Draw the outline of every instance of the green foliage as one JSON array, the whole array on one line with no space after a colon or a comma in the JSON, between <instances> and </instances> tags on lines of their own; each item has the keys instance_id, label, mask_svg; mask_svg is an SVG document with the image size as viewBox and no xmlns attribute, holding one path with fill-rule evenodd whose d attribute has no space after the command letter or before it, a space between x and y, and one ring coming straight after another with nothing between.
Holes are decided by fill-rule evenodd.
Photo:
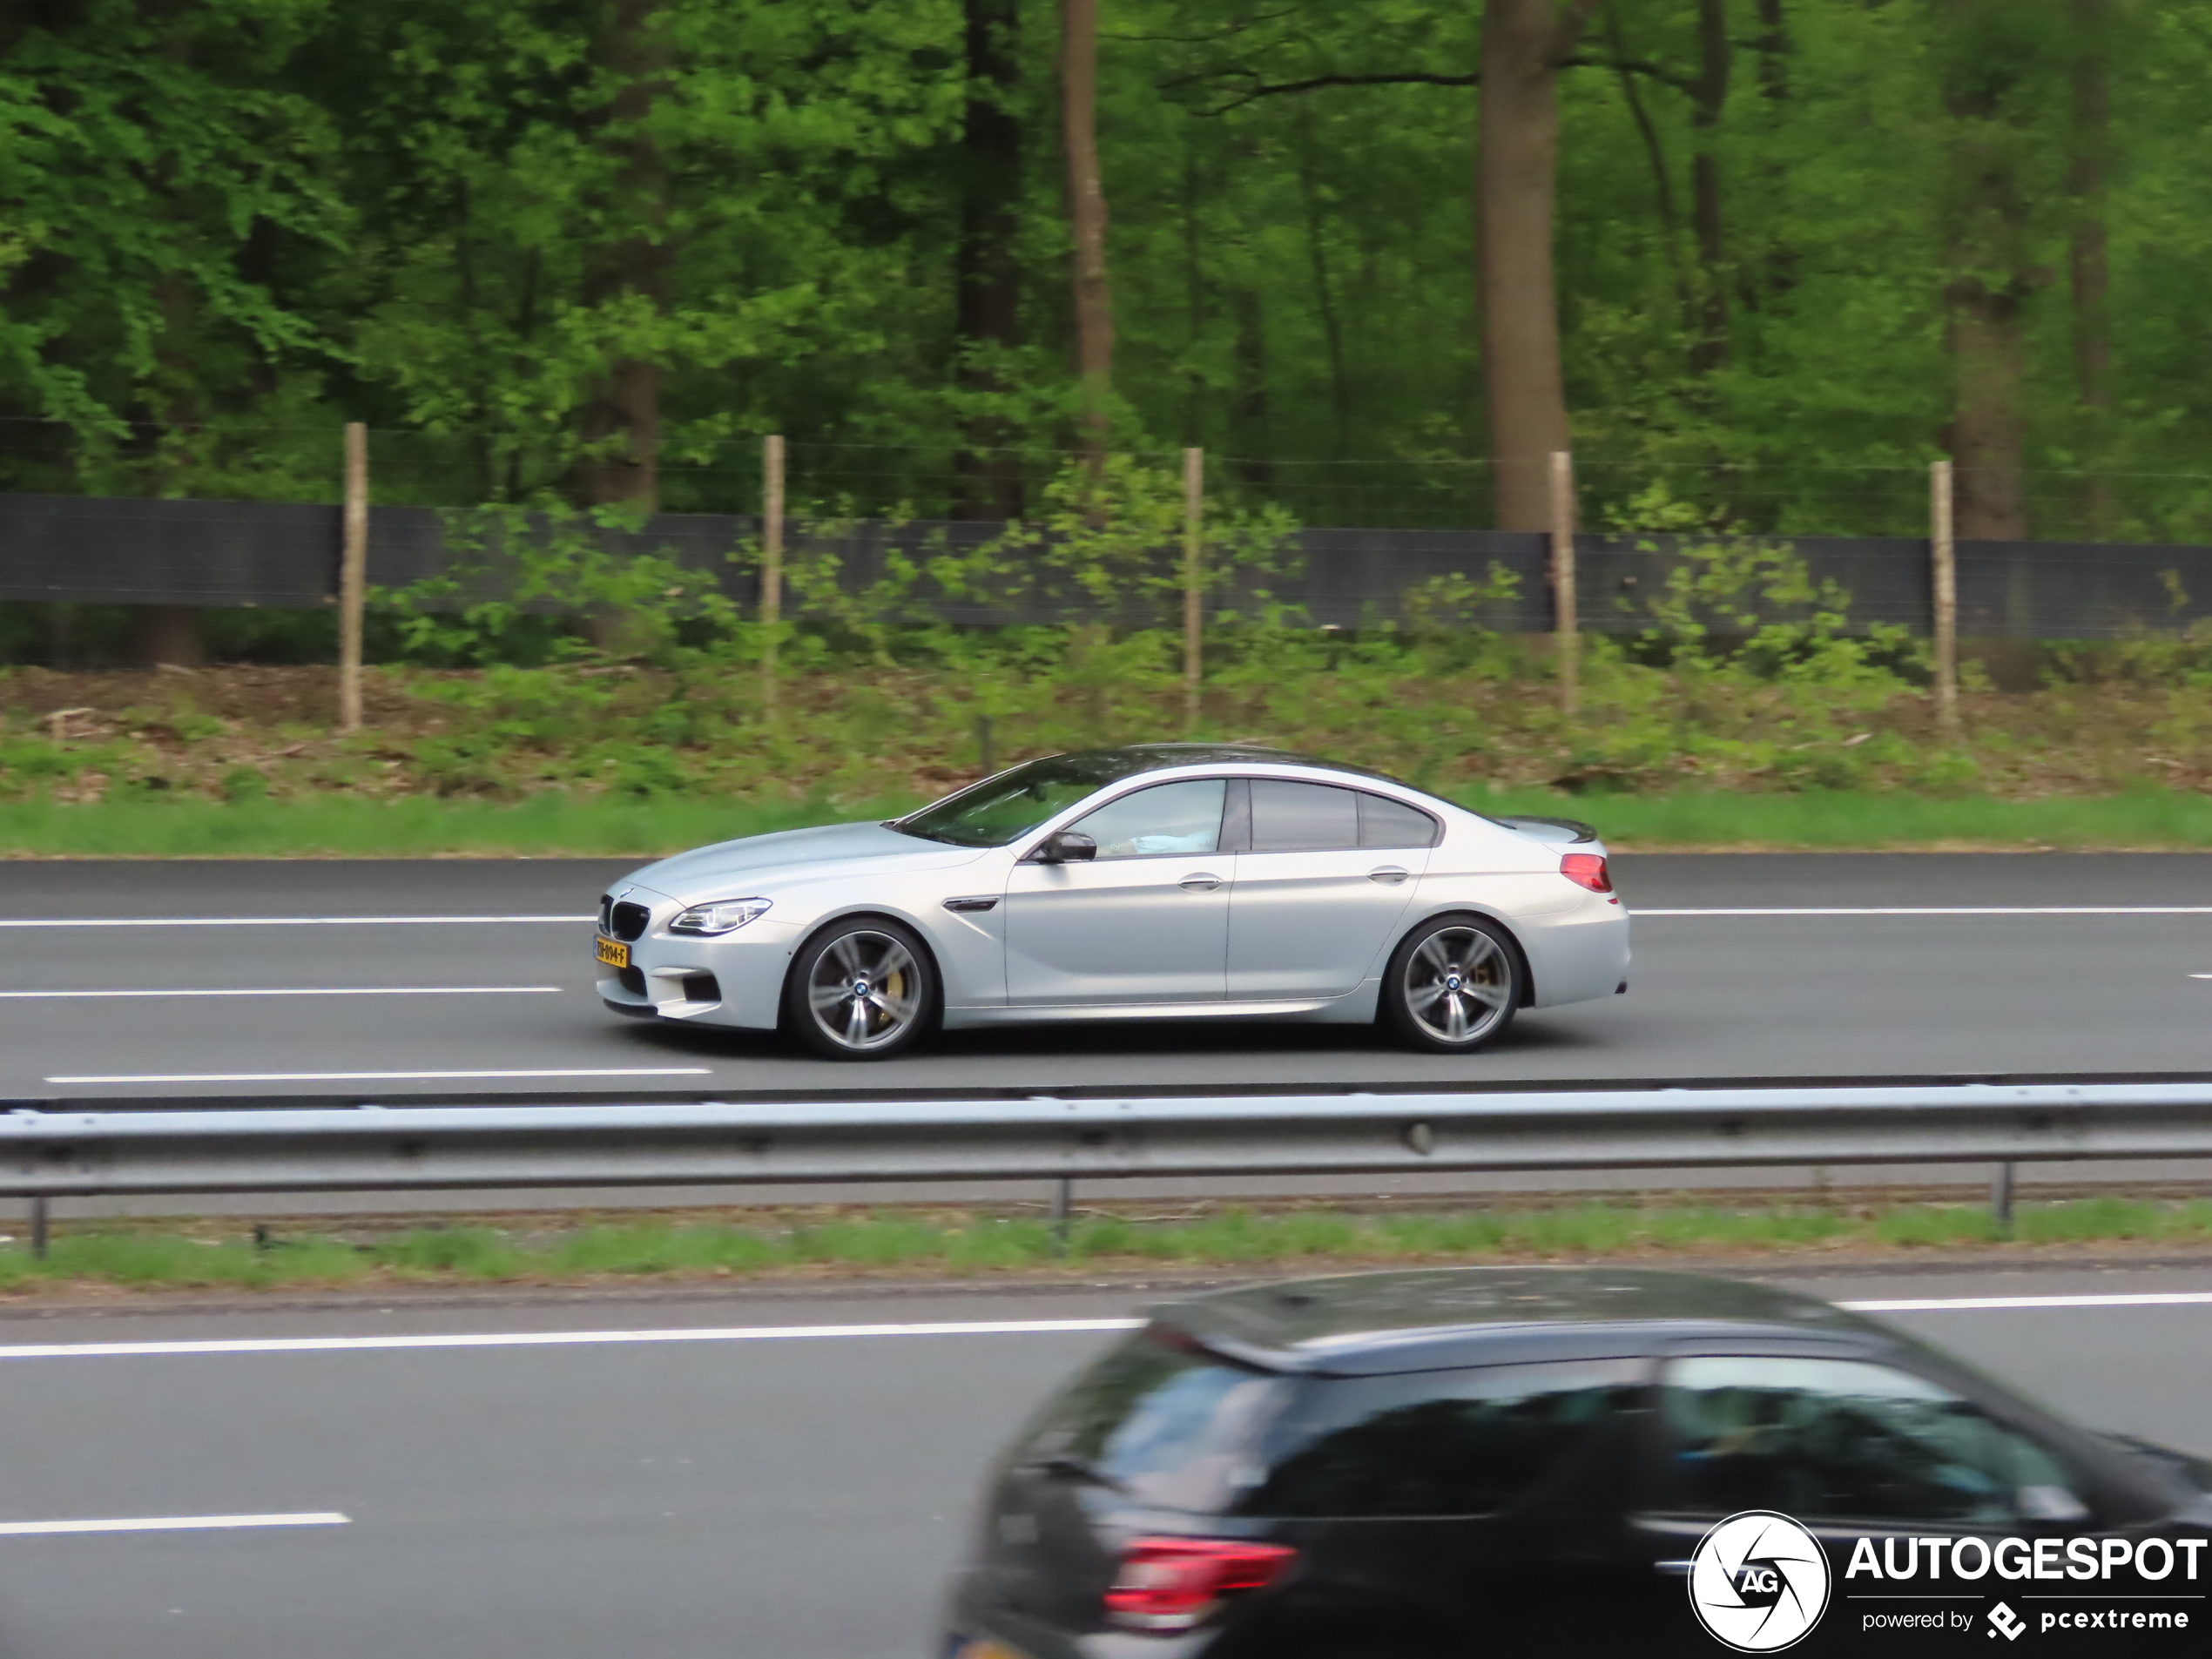
<instances>
[{"instance_id":1,"label":"green foliage","mask_svg":"<svg viewBox=\"0 0 2212 1659\"><path fill-rule=\"evenodd\" d=\"M89 483L132 494L142 477L165 494L206 483L206 452L182 429L150 446L132 437L129 415L203 420L242 368L328 352L331 344L272 279L286 254L315 260L343 241L347 213L329 186L333 131L326 111L284 73L293 52L320 21L321 8L304 0L210 0L209 3L148 9L124 0L87 0L84 4L25 10L0 25L0 196L10 206L0 249L7 304L0 311L0 376L11 413L43 415L64 423L81 443L68 465ZM248 242L260 243L260 260L243 258ZM286 395L278 375L269 401Z\"/></svg>"},{"instance_id":2,"label":"green foliage","mask_svg":"<svg viewBox=\"0 0 2212 1659\"><path fill-rule=\"evenodd\" d=\"M1870 720L1914 690L1897 664L1919 663L1904 630L1878 624L1861 635L1844 632L1849 596L1833 583L1814 583L1803 560L1784 544L1734 538L1680 543L1660 589L1643 603L1649 625L1626 644L1602 635L1586 643L1585 718L1577 723L1561 784L1573 789L1645 787L1717 768L1786 788L1847 789L1868 782L1878 765L1902 758L1896 740L1876 745Z\"/></svg>"},{"instance_id":3,"label":"green foliage","mask_svg":"<svg viewBox=\"0 0 2212 1659\"><path fill-rule=\"evenodd\" d=\"M546 621L582 616L619 619L622 644L641 655L668 646L686 622L728 632L737 625L736 610L711 571L685 566L668 550L620 546L637 539L635 514L617 508L577 509L547 494L529 505L492 505L445 514L444 538L455 558L446 570L406 588L372 595L373 603L395 620L402 652L408 659L446 664L506 664L570 658L587 651L583 641Z\"/></svg>"},{"instance_id":4,"label":"green foliage","mask_svg":"<svg viewBox=\"0 0 2212 1659\"><path fill-rule=\"evenodd\" d=\"M376 423L379 499L457 505L605 500L593 469L629 460L608 414L610 380L633 367L652 377L657 475L615 492L681 509L756 507L760 434L792 435L796 499L819 514L945 513L973 481L958 455L984 420L1040 500L1071 430L1054 8L1013 6L1009 230L1013 336L978 342L956 333L964 204L979 161L962 144L969 93L965 9L947 0L799 0L770 8L666 0L634 31L572 0L322 5L309 0L68 0L0 27L0 404L13 428L0 468L12 487L329 499L341 418ZM2180 540L2211 534L2209 320L2192 275L2212 256L2212 185L2200 164L2212 0L2081 9L1984 0L1945 6L1796 0L1773 15L1733 0L1716 64L1689 0L1612 0L1561 73L1558 307L1587 507L1621 506L1662 477L1713 527L1917 534L1925 522L1922 472L1952 411L1946 295L1986 277L2017 304L2038 528ZM1098 99L1116 306L1118 442L1204 445L1216 489L1333 524L1487 523L1470 204L1482 8L1430 0L1124 0L1109 23ZM2109 229L2111 381L2091 403L2074 355L2086 310L2059 274L2091 218ZM2114 112L2101 142L2075 119L2073 80L2085 62L2106 64ZM2016 182L2017 212L1994 226L1973 182L1994 171ZM507 649L550 652L560 635L509 617ZM2075 163L2102 157L2102 201L2074 188Z\"/></svg>"}]
</instances>

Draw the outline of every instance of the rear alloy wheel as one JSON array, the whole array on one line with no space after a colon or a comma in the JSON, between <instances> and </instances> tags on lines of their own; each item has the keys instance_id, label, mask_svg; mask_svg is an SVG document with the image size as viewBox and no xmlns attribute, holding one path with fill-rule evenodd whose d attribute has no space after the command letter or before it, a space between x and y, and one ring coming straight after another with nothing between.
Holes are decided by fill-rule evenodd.
<instances>
[{"instance_id":1,"label":"rear alloy wheel","mask_svg":"<svg viewBox=\"0 0 2212 1659\"><path fill-rule=\"evenodd\" d=\"M926 951L912 933L894 922L868 919L833 926L802 948L787 986L787 1012L792 1030L816 1052L837 1059L883 1059L904 1051L921 1035L934 1009L937 988Z\"/></svg>"},{"instance_id":2,"label":"rear alloy wheel","mask_svg":"<svg viewBox=\"0 0 2212 1659\"><path fill-rule=\"evenodd\" d=\"M1492 1040L1509 1026L1524 993L1520 958L1510 941L1495 924L1474 917L1446 917L1416 928L1393 952L1384 979L1381 998L1384 1016L1412 1045L1439 1052L1467 1052Z\"/></svg>"}]
</instances>

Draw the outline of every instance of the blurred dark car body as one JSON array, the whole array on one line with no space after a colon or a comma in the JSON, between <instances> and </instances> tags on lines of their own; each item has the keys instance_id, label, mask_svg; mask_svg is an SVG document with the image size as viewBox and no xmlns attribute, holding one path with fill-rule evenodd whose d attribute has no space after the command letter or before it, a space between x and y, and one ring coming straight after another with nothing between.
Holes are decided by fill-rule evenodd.
<instances>
[{"instance_id":1,"label":"blurred dark car body","mask_svg":"<svg viewBox=\"0 0 2212 1659\"><path fill-rule=\"evenodd\" d=\"M1611 1269L1500 1270L1360 1274L1237 1291L1170 1305L1057 1395L1020 1434L991 1473L973 1555L952 1589L943 1655L984 1659L1411 1659L1485 1653L1720 1653L1687 1602L1687 1559L1719 1519L1758 1507L1797 1517L1822 1538L1838 1593L1851 1544L1861 1536L2202 1535L2209 1520L2204 1464L2076 1428L1921 1342L1823 1301L1768 1287L1674 1273ZM1832 1603L1803 1651L1840 1645L1847 1635Z\"/></svg>"}]
</instances>

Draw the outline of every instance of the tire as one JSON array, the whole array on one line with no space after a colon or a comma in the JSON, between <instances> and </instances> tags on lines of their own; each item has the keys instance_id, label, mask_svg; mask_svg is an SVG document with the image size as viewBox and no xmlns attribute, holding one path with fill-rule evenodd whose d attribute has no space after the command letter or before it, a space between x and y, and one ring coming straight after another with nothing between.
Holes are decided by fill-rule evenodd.
<instances>
[{"instance_id":1,"label":"tire","mask_svg":"<svg viewBox=\"0 0 2212 1659\"><path fill-rule=\"evenodd\" d=\"M1432 1052L1467 1053L1488 1044L1509 1027L1526 992L1526 971L1517 947L1501 926L1477 916L1456 915L1435 918L1413 929L1392 954L1381 986L1380 1015L1408 1045Z\"/></svg>"},{"instance_id":2,"label":"tire","mask_svg":"<svg viewBox=\"0 0 2212 1659\"><path fill-rule=\"evenodd\" d=\"M882 1060L906 1052L927 1031L940 1006L937 973L924 945L911 930L886 918L858 917L833 923L809 941L798 954L786 987L786 1025L799 1042L819 1055L837 1060Z\"/></svg>"}]
</instances>

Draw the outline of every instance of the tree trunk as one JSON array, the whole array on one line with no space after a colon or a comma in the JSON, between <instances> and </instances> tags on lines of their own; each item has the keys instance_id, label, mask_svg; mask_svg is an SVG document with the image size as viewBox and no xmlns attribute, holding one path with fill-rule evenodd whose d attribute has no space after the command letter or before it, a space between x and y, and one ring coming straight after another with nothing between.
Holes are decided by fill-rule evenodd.
<instances>
[{"instance_id":1,"label":"tree trunk","mask_svg":"<svg viewBox=\"0 0 2212 1659\"><path fill-rule=\"evenodd\" d=\"M1097 64L1096 0L1063 0L1062 108L1072 240L1072 282L1081 402L1081 446L1095 468L1103 461L1110 432L1109 402L1112 388L1113 318L1106 255L1107 208L1099 167L1096 115Z\"/></svg>"},{"instance_id":2,"label":"tree trunk","mask_svg":"<svg viewBox=\"0 0 2212 1659\"><path fill-rule=\"evenodd\" d=\"M151 447L152 463L144 476L148 493L161 498L188 493L205 425L197 352L198 297L187 278L171 272L156 280L152 293L160 330L154 351L156 374L144 394L154 428ZM133 606L129 645L132 665L149 671L164 665L198 668L206 658L200 610L188 605ZM179 23L179 8L163 0L144 0L141 15L158 30L158 54L170 64L188 67L193 56L191 37ZM173 158L164 158L156 169L162 188L174 202L191 186Z\"/></svg>"},{"instance_id":3,"label":"tree trunk","mask_svg":"<svg viewBox=\"0 0 2212 1659\"><path fill-rule=\"evenodd\" d=\"M1181 199L1183 259L1187 335L1184 355L1184 446L1187 448L1203 447L1206 380L1200 367L1209 307L1203 259L1203 236L1198 215L1201 184L1195 151L1184 135Z\"/></svg>"},{"instance_id":4,"label":"tree trunk","mask_svg":"<svg viewBox=\"0 0 2212 1659\"><path fill-rule=\"evenodd\" d=\"M1236 476L1247 486L1264 491L1275 482L1271 452L1264 308L1260 294L1250 287L1240 288L1236 296L1236 331L1234 361L1236 395L1233 429L1238 454L1231 462Z\"/></svg>"},{"instance_id":5,"label":"tree trunk","mask_svg":"<svg viewBox=\"0 0 2212 1659\"><path fill-rule=\"evenodd\" d=\"M1682 267L1680 225L1669 166L1661 138L1643 98L1636 75L1626 66L1630 55L1618 6L1608 6L1604 11L1618 85L1640 137L1652 176L1664 257L1686 328L1695 329L1696 312L1689 280Z\"/></svg>"},{"instance_id":6,"label":"tree trunk","mask_svg":"<svg viewBox=\"0 0 2212 1659\"><path fill-rule=\"evenodd\" d=\"M1753 44L1757 53L1758 82L1761 96L1770 104L1780 105L1788 99L1790 93L1788 57L1790 47L1783 0L1756 0L1760 30Z\"/></svg>"},{"instance_id":7,"label":"tree trunk","mask_svg":"<svg viewBox=\"0 0 2212 1659\"><path fill-rule=\"evenodd\" d=\"M1948 447L1956 462L1955 517L1957 535L1962 539L2025 541L2028 532L2023 472L2026 421L2024 406L2025 348L2019 295L1967 279L1953 285L1948 334L1954 367L1956 401Z\"/></svg>"},{"instance_id":8,"label":"tree trunk","mask_svg":"<svg viewBox=\"0 0 2212 1659\"><path fill-rule=\"evenodd\" d=\"M1722 208L1722 185L1716 144L1728 97L1732 55L1724 0L1699 0L1700 67L1691 114L1695 144L1692 160L1694 215L1700 260L1699 300L1690 363L1693 372L1704 374L1724 365L1729 354L1728 276Z\"/></svg>"},{"instance_id":9,"label":"tree trunk","mask_svg":"<svg viewBox=\"0 0 2212 1659\"><path fill-rule=\"evenodd\" d=\"M1549 456L1570 447L1560 351L1553 249L1558 139L1557 69L1595 10L1595 0L1578 0L1563 9L1557 0L1487 0L1482 25L1477 200L1479 280L1486 401L1497 524L1507 529L1544 529L1549 523Z\"/></svg>"},{"instance_id":10,"label":"tree trunk","mask_svg":"<svg viewBox=\"0 0 2212 1659\"><path fill-rule=\"evenodd\" d=\"M954 459L956 518L1019 518L1025 505L1019 459L1010 449L1016 435L1004 415L979 408L1008 393L1002 363L1020 344L1021 270L1017 253L1022 179L1022 127L1014 104L1019 90L1018 0L964 0L966 83L961 152L961 215L955 264L958 384L971 405L962 417L962 448Z\"/></svg>"},{"instance_id":11,"label":"tree trunk","mask_svg":"<svg viewBox=\"0 0 2212 1659\"><path fill-rule=\"evenodd\" d=\"M1951 125L1949 172L1958 197L1948 207L1947 338L1953 361L1955 408L1947 438L1958 468L1955 496L1957 533L1962 539L2020 540L2029 533L2023 474L2026 435L2024 307L2039 279L2027 260L2028 207L2015 124L2024 118L2013 106L2021 91L2017 57L1992 49L1991 33L2013 25L2012 0L1940 0L1953 37L1946 43L1945 98Z\"/></svg>"},{"instance_id":12,"label":"tree trunk","mask_svg":"<svg viewBox=\"0 0 2212 1659\"><path fill-rule=\"evenodd\" d=\"M191 605L132 605L129 649L132 666L148 671L165 665L196 669L206 661L199 610Z\"/></svg>"},{"instance_id":13,"label":"tree trunk","mask_svg":"<svg viewBox=\"0 0 2212 1659\"><path fill-rule=\"evenodd\" d=\"M1758 85L1766 116L1765 129L1770 134L1778 130L1785 105L1791 98L1790 61L1791 45L1782 0L1756 0L1760 30L1754 38ZM1755 274L1747 271L1744 293L1747 306L1756 311L1762 300L1785 295L1796 284L1796 253L1784 242L1770 239ZM1767 212L1779 217L1789 180L1788 168L1780 160L1769 160L1764 168Z\"/></svg>"},{"instance_id":14,"label":"tree trunk","mask_svg":"<svg viewBox=\"0 0 2212 1659\"><path fill-rule=\"evenodd\" d=\"M618 86L604 111L604 145L617 164L608 217L619 229L609 241L588 253L582 299L596 311L637 300L657 314L666 303L670 256L665 237L668 179L666 164L649 126L655 103L665 89L671 54L654 27L660 0L612 0L598 46L603 64L617 78ZM583 505L629 503L649 514L658 507L658 455L662 370L658 363L624 351L604 367L582 412L580 434L589 449L576 470L577 496Z\"/></svg>"},{"instance_id":15,"label":"tree trunk","mask_svg":"<svg viewBox=\"0 0 2212 1659\"><path fill-rule=\"evenodd\" d=\"M2074 152L2070 179L2074 216L2069 253L2077 393L2083 414L2082 455L2091 474L2084 494L2085 529L2093 538L2108 538L2114 531L2116 504L2110 480L2103 469L2110 463L2112 348L2107 241L2111 0L2072 0L2075 40L2072 84Z\"/></svg>"},{"instance_id":16,"label":"tree trunk","mask_svg":"<svg viewBox=\"0 0 2212 1659\"><path fill-rule=\"evenodd\" d=\"M1329 363L1332 404L1339 455L1349 457L1352 446L1351 396L1343 333L1335 295L1336 284L1328 260L1325 222L1308 147L1301 141L1298 152L1298 179L1305 213L1307 245L1317 308Z\"/></svg>"}]
</instances>

